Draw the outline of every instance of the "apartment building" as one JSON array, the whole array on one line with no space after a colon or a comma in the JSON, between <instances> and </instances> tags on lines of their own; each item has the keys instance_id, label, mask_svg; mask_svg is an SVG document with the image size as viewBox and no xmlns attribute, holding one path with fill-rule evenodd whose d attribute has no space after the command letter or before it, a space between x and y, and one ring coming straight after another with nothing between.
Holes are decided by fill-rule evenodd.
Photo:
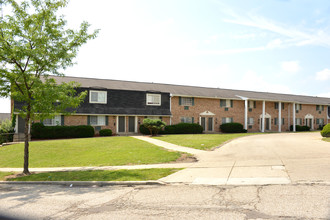
<instances>
[{"instance_id":1,"label":"apartment building","mask_svg":"<svg viewBox=\"0 0 330 220\"><path fill-rule=\"evenodd\" d=\"M325 124L330 123L330 98L261 92L200 87L152 83L87 78L69 77L54 77L58 83L73 81L80 83L79 91L89 91L87 96L74 115L67 116L61 115L42 121L46 125L93 125L96 131L109 127L116 134L138 133L139 125L143 123L144 118L160 119L169 124L176 124L182 122L200 124L206 133L220 132L219 127L222 123L239 122L250 132L262 132L269 131L280 132L289 131L291 125L307 125L314 130ZM18 118L17 133L23 132L24 128L22 119ZM12 100L13 108L20 108L23 104Z\"/></svg>"}]
</instances>

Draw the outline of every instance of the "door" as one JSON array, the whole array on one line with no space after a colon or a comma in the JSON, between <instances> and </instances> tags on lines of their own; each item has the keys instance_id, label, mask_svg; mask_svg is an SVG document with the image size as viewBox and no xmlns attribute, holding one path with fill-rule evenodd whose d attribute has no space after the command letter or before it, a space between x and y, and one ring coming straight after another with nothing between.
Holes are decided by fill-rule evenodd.
<instances>
[{"instance_id":1,"label":"door","mask_svg":"<svg viewBox=\"0 0 330 220\"><path fill-rule=\"evenodd\" d=\"M213 131L213 118L209 117L211 118L208 118L208 131Z\"/></svg>"},{"instance_id":2,"label":"door","mask_svg":"<svg viewBox=\"0 0 330 220\"><path fill-rule=\"evenodd\" d=\"M205 117L201 117L201 126L203 127L203 131L205 131L206 125Z\"/></svg>"},{"instance_id":3,"label":"door","mask_svg":"<svg viewBox=\"0 0 330 220\"><path fill-rule=\"evenodd\" d=\"M129 132L135 132L135 116L129 116Z\"/></svg>"},{"instance_id":4,"label":"door","mask_svg":"<svg viewBox=\"0 0 330 220\"><path fill-rule=\"evenodd\" d=\"M266 124L265 130L270 130L270 118L265 118L265 126Z\"/></svg>"},{"instance_id":5,"label":"door","mask_svg":"<svg viewBox=\"0 0 330 220\"><path fill-rule=\"evenodd\" d=\"M125 132L125 116L119 116L118 119L118 132Z\"/></svg>"}]
</instances>

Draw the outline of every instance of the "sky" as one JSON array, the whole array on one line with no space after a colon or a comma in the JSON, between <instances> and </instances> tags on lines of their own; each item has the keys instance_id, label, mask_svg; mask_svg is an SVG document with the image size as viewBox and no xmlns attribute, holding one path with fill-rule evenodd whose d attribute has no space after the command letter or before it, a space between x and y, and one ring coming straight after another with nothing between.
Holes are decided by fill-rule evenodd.
<instances>
[{"instance_id":1,"label":"sky","mask_svg":"<svg viewBox=\"0 0 330 220\"><path fill-rule=\"evenodd\" d=\"M68 6L61 11L68 22L68 27L77 29L82 21L88 21L91 25L91 30L100 29L98 37L81 47L74 66L62 71L65 75L70 76L148 82L246 90L296 94L326 97L330 97L330 0L269 0L265 1L255 0L107 0L71 0ZM0 112L10 112L9 100L0 99Z\"/></svg>"}]
</instances>

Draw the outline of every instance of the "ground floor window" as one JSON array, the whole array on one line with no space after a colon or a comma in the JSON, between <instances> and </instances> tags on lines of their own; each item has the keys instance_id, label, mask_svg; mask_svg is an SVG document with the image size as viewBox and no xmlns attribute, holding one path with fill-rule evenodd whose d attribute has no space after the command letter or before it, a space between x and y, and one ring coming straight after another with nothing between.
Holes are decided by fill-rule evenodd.
<instances>
[{"instance_id":1,"label":"ground floor window","mask_svg":"<svg viewBox=\"0 0 330 220\"><path fill-rule=\"evenodd\" d=\"M106 116L89 116L89 124L93 126L102 126L106 125Z\"/></svg>"},{"instance_id":2,"label":"ground floor window","mask_svg":"<svg viewBox=\"0 0 330 220\"><path fill-rule=\"evenodd\" d=\"M194 123L194 118L192 117L180 117L181 124L182 123Z\"/></svg>"},{"instance_id":3,"label":"ground floor window","mask_svg":"<svg viewBox=\"0 0 330 220\"><path fill-rule=\"evenodd\" d=\"M296 118L296 125L302 125L302 119L300 118Z\"/></svg>"},{"instance_id":4,"label":"ground floor window","mask_svg":"<svg viewBox=\"0 0 330 220\"><path fill-rule=\"evenodd\" d=\"M324 125L324 119L323 118L319 118L317 119L316 120L316 124L320 125Z\"/></svg>"},{"instance_id":5,"label":"ground floor window","mask_svg":"<svg viewBox=\"0 0 330 220\"><path fill-rule=\"evenodd\" d=\"M233 118L229 117L223 117L222 120L222 124L228 123L232 123L233 122Z\"/></svg>"},{"instance_id":6,"label":"ground floor window","mask_svg":"<svg viewBox=\"0 0 330 220\"><path fill-rule=\"evenodd\" d=\"M51 118L45 119L43 120L43 124L46 126L58 126L62 125L61 115L60 117L60 115L56 115L56 116L53 117L55 118Z\"/></svg>"}]
</instances>

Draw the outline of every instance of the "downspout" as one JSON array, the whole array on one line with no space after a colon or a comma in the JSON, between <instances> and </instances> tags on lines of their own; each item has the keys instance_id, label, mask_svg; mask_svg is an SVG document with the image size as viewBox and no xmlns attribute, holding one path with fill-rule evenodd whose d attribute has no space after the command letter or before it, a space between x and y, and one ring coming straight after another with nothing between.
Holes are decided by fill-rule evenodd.
<instances>
[{"instance_id":1,"label":"downspout","mask_svg":"<svg viewBox=\"0 0 330 220\"><path fill-rule=\"evenodd\" d=\"M172 102L171 104L172 100L172 96L173 96L170 92L170 114L171 112L170 121L170 125L172 125L172 111L171 106L172 108Z\"/></svg>"}]
</instances>

